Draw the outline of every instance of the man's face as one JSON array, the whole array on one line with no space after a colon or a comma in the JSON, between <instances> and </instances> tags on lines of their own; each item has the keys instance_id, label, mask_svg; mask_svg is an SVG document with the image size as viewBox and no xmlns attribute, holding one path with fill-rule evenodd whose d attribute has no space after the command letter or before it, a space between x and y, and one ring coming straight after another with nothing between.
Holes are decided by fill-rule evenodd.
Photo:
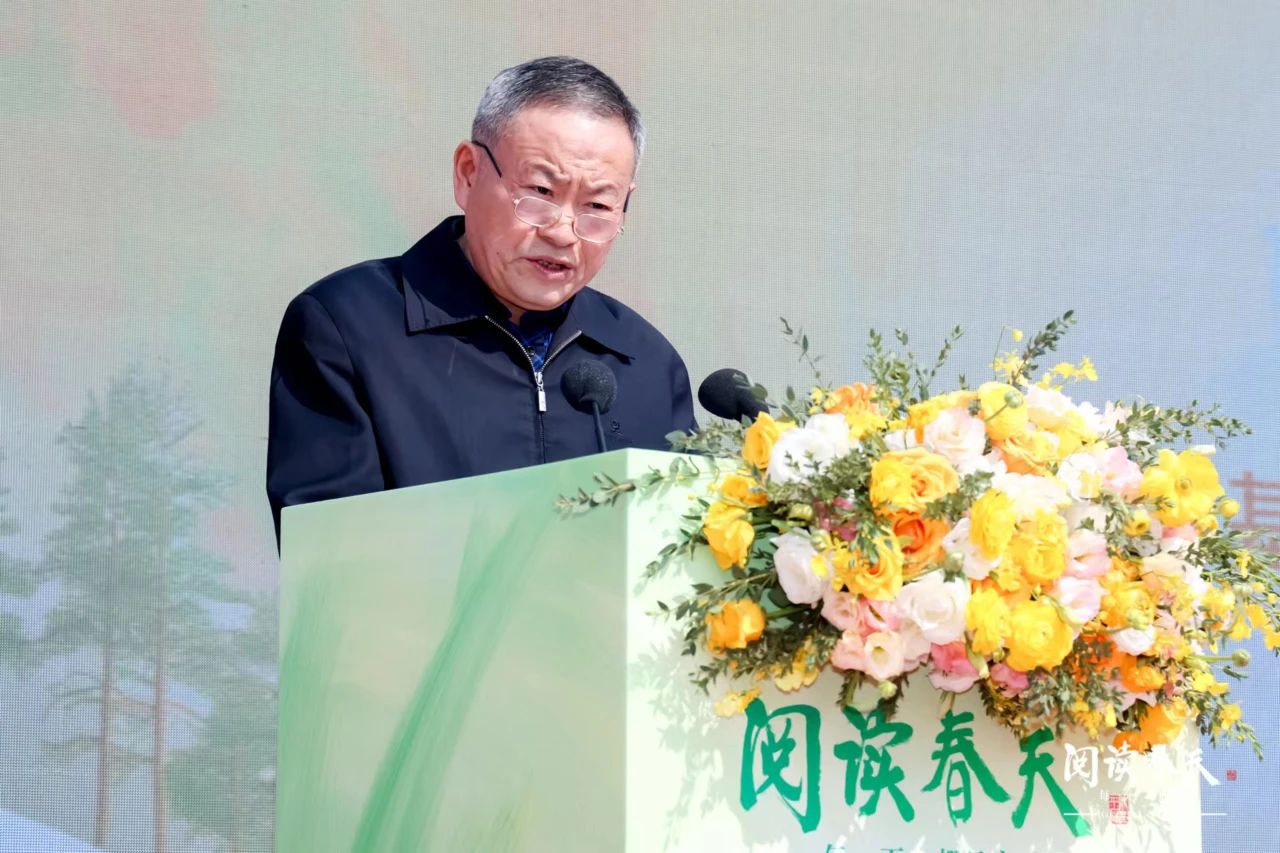
<instances>
[{"instance_id":1,"label":"man's face","mask_svg":"<svg viewBox=\"0 0 1280 853\"><path fill-rule=\"evenodd\" d=\"M626 124L619 119L604 119L568 108L534 106L519 112L491 150L502 173L501 179L483 150L468 141L460 144L454 154L454 197L466 215L466 231L461 244L474 269L517 320L526 310L550 310L562 304L590 282L602 266L613 244L583 241L574 231L572 217L583 213L622 219L622 207L633 187L634 147ZM539 228L521 221L515 214L514 201L525 196L538 197L562 206L564 214L556 224Z\"/></svg>"}]
</instances>

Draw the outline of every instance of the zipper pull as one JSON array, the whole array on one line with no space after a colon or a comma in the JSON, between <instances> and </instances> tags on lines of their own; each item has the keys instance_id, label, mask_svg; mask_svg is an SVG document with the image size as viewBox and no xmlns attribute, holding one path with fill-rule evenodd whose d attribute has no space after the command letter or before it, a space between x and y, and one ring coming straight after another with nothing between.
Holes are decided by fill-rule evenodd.
<instances>
[{"instance_id":1,"label":"zipper pull","mask_svg":"<svg viewBox=\"0 0 1280 853\"><path fill-rule=\"evenodd\" d=\"M541 371L535 371L534 376L537 389L538 411L543 414L547 411L546 404L546 394L543 379L543 375Z\"/></svg>"}]
</instances>

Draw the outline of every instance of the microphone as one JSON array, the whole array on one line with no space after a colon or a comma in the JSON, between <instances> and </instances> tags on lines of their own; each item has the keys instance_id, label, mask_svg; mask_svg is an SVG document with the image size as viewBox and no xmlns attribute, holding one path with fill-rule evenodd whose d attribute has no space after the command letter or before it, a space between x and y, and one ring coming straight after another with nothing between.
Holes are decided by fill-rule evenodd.
<instances>
[{"instance_id":1,"label":"microphone","mask_svg":"<svg viewBox=\"0 0 1280 853\"><path fill-rule=\"evenodd\" d=\"M599 451L604 453L607 449L600 416L609 411L617 396L617 380L612 370L606 365L597 361L583 360L570 367L562 377L561 388L566 398L575 409L593 414Z\"/></svg>"},{"instance_id":2,"label":"microphone","mask_svg":"<svg viewBox=\"0 0 1280 853\"><path fill-rule=\"evenodd\" d=\"M751 392L751 382L743 372L732 368L722 368L711 373L700 385L697 396L700 404L714 415L739 423L744 416L754 420L760 413L768 411L768 406Z\"/></svg>"}]
</instances>

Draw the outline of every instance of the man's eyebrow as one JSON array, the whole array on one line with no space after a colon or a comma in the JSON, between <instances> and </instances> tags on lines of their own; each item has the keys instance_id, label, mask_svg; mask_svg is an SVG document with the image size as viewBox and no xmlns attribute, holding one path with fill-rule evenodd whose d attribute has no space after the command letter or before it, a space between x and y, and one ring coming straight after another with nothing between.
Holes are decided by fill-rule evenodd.
<instances>
[{"instance_id":1,"label":"man's eyebrow","mask_svg":"<svg viewBox=\"0 0 1280 853\"><path fill-rule=\"evenodd\" d=\"M567 180L568 176L551 165L547 163L534 161L534 162L526 163L523 168L524 174L543 176L558 182L562 182Z\"/></svg>"},{"instance_id":2,"label":"man's eyebrow","mask_svg":"<svg viewBox=\"0 0 1280 853\"><path fill-rule=\"evenodd\" d=\"M593 182L584 182L584 186L589 192L597 194L608 191L612 191L620 196L624 191L618 183L612 180L606 178Z\"/></svg>"}]
</instances>

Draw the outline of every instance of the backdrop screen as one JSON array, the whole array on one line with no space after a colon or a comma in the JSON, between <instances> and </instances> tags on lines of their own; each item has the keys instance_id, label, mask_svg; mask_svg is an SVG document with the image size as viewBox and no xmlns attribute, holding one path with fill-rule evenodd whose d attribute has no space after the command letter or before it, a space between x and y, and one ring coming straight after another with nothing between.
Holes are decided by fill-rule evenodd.
<instances>
[{"instance_id":1,"label":"backdrop screen","mask_svg":"<svg viewBox=\"0 0 1280 853\"><path fill-rule=\"evenodd\" d=\"M0 5L0 674L0 851L262 851L271 849L275 747L277 557L263 485L268 374L276 328L287 300L322 275L362 259L399 254L453 209L449 163L486 83L498 70L537 55L571 53L615 76L645 116L650 136L625 234L595 285L646 314L683 353L695 383L716 367L736 366L775 391L812 380L781 333L780 316L806 331L828 378L857 381L868 330L903 327L925 350L957 324L966 329L951 372L979 376L1004 325L1032 331L1070 308L1080 317L1063 357L1091 356L1102 378L1079 392L1096 402L1139 394L1170 406L1212 399L1256 429L1217 460L1247 526L1280 528L1280 358L1280 6L1256 0L1147 4L876 0L676 4L657 0L262 2L190 0L8 0ZM1260 764L1245 747L1206 751L1203 831L1207 851L1275 849L1274 792L1280 788L1280 665L1259 643L1241 701L1272 757Z\"/></svg>"}]
</instances>

